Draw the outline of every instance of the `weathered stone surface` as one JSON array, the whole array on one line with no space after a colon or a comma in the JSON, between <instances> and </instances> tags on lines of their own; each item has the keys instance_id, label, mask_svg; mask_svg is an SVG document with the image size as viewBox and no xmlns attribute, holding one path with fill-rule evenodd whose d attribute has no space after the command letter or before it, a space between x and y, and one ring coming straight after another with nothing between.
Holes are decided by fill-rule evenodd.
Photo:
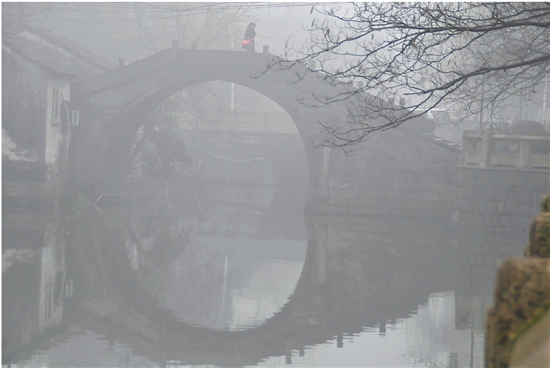
<instances>
[{"instance_id":1,"label":"weathered stone surface","mask_svg":"<svg viewBox=\"0 0 550 368\"><path fill-rule=\"evenodd\" d=\"M424 142L419 138L400 131L394 131L376 135L355 149L352 155L347 155L339 150L331 150L329 172L330 182L328 203L330 207L344 206L349 215L371 214L411 216L428 216L450 218L456 198L456 184L458 156L457 152ZM358 171L356 167L364 167ZM333 214L333 208L328 209Z\"/></svg>"},{"instance_id":2,"label":"weathered stone surface","mask_svg":"<svg viewBox=\"0 0 550 368\"><path fill-rule=\"evenodd\" d=\"M486 231L493 230L501 232L507 229L512 230L512 237L499 238L495 240L518 245L525 242L531 221L537 214L541 205L540 198L547 193L550 186L550 176L547 172L540 170L521 170L505 168L489 168L459 167L458 186L463 189L457 191L455 209L458 213L453 222L454 227L464 233L470 233L473 227L478 227ZM485 215L494 216L489 223L474 221L473 219ZM526 191L525 186L531 188Z\"/></svg>"},{"instance_id":3,"label":"weathered stone surface","mask_svg":"<svg viewBox=\"0 0 550 368\"><path fill-rule=\"evenodd\" d=\"M548 311L540 320L536 322L519 337L512 351L509 367L528 368L550 367L550 311Z\"/></svg>"},{"instance_id":4,"label":"weathered stone surface","mask_svg":"<svg viewBox=\"0 0 550 368\"><path fill-rule=\"evenodd\" d=\"M550 258L550 212L543 212L534 219L531 225L529 236L529 243L526 248L525 252L525 256L529 257Z\"/></svg>"},{"instance_id":5,"label":"weathered stone surface","mask_svg":"<svg viewBox=\"0 0 550 368\"><path fill-rule=\"evenodd\" d=\"M529 242L525 248L524 256L529 257L550 258L550 213L548 210L550 207L550 194L546 194L542 199L540 208L542 212L532 221L529 234Z\"/></svg>"},{"instance_id":6,"label":"weathered stone surface","mask_svg":"<svg viewBox=\"0 0 550 368\"><path fill-rule=\"evenodd\" d=\"M550 193L544 196L541 202L541 212L550 212Z\"/></svg>"},{"instance_id":7,"label":"weathered stone surface","mask_svg":"<svg viewBox=\"0 0 550 368\"><path fill-rule=\"evenodd\" d=\"M550 260L534 258L512 258L500 266L498 271L494 301L494 306L488 311L486 341L485 366L489 368L496 367L502 368L508 367L512 350L519 336L530 326L544 315L550 307Z\"/></svg>"}]
</instances>

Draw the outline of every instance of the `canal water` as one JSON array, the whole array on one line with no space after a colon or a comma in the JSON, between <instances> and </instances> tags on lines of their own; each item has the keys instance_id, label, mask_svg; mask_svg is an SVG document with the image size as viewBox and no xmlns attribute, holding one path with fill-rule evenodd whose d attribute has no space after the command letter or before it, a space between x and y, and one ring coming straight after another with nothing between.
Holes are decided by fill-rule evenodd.
<instances>
[{"instance_id":1,"label":"canal water","mask_svg":"<svg viewBox=\"0 0 550 368\"><path fill-rule=\"evenodd\" d=\"M212 367L239 366L368 367L483 367L485 309L490 305L496 265L506 256L521 256L521 245L503 248L482 239L461 240L446 221L427 223L410 219L304 215L300 220L280 221L277 232L267 231L267 226L256 226L257 231L219 231L219 226L204 226L211 220L198 214L186 214L171 205L124 205L108 203L80 207L71 202L57 213L29 212L39 237L24 237L20 229L4 225L3 264L3 367Z\"/></svg>"}]
</instances>

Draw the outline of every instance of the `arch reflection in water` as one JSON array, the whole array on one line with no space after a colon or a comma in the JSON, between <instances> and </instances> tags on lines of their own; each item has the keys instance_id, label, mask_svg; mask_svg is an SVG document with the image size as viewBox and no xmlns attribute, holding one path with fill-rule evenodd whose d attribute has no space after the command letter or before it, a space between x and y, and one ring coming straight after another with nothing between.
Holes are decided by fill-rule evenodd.
<instances>
[{"instance_id":1,"label":"arch reflection in water","mask_svg":"<svg viewBox=\"0 0 550 368\"><path fill-rule=\"evenodd\" d=\"M275 314L288 300L294 289L302 271L306 250L306 241L287 239L262 239L199 237L189 241L168 263L159 268L150 268L147 277L141 276L146 289L155 295L160 305L169 309L177 319L195 325L220 330L237 330L260 324ZM133 247L129 254L136 272L140 273L145 264L136 262L140 254Z\"/></svg>"},{"instance_id":2,"label":"arch reflection in water","mask_svg":"<svg viewBox=\"0 0 550 368\"><path fill-rule=\"evenodd\" d=\"M174 312L162 306L146 291L155 271L147 274L145 264L149 261L146 256L129 258L129 223L137 229L131 219L137 217L135 209L132 215L105 210L103 215L94 210L84 214L70 226L71 232L68 239L67 278L74 280L74 296L64 302L63 323L71 327L64 339L68 341L72 335L82 336L87 329L111 341L116 351L119 342L131 347L132 356L143 356L158 366L164 366L167 361L179 361L181 365L206 364L221 366L255 365L272 357L299 364L301 354L305 358L304 365L314 365L322 361L324 345L342 346L342 353L336 353L333 361L327 360L327 364L342 366L351 361L344 355L354 355L364 336L363 357L406 357L420 361L456 362L467 367L470 358L467 354L470 341L466 338L474 334L474 366L480 366L479 348L482 344L483 319L478 319L493 290L480 288L479 278L463 272L469 261L469 245L456 246L444 241L449 233L445 228L422 226L418 223L389 220L309 217L306 259L296 288L282 309L258 326L239 331L218 331L183 322L174 317ZM173 238L180 247L169 247L165 252L154 252L160 269L166 260L178 260L168 249L182 249L185 240L178 240L178 233ZM96 365L100 361L82 352L75 357L65 348L66 360L85 359L88 367ZM494 271L496 253L485 266L476 263L476 267ZM173 231L168 227L157 229L157 233L172 239ZM225 270L225 254L221 253L218 269ZM47 355L57 354L61 350L51 347L45 349ZM153 232L139 235L141 239L154 238ZM207 244L208 238L202 238L202 242L215 249L216 243ZM21 357L14 361L24 364L25 358ZM223 288L223 283L218 282L217 289ZM58 343L67 346L62 338Z\"/></svg>"},{"instance_id":3,"label":"arch reflection in water","mask_svg":"<svg viewBox=\"0 0 550 368\"><path fill-rule=\"evenodd\" d=\"M136 155L129 180L137 187L136 198L153 198L163 206L135 213L126 228L126 248L132 267L146 290L154 294L160 305L172 311L177 319L195 325L220 330L234 330L256 325L270 317L286 303L298 280L305 259L306 241L303 211L308 185L306 153L298 131L291 118L280 106L266 97L245 87L220 81L213 81L187 88L171 96L181 103L177 128L172 133L180 137L194 162L167 183L162 176L150 173L141 153ZM230 107L225 96L234 86L235 100ZM152 152L156 148L145 146Z\"/></svg>"}]
</instances>

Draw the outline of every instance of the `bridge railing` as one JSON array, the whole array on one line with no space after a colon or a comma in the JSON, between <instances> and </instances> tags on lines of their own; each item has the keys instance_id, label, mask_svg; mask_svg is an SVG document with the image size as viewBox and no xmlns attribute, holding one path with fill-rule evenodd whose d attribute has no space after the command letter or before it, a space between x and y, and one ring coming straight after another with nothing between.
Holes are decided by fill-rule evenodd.
<instances>
[{"instance_id":1,"label":"bridge railing","mask_svg":"<svg viewBox=\"0 0 550 368\"><path fill-rule=\"evenodd\" d=\"M481 133L480 131L464 131L462 139L462 148L459 166L478 167L495 167L527 169L535 169L550 170L550 137L544 136L534 136L504 135L499 132L489 131Z\"/></svg>"}]
</instances>

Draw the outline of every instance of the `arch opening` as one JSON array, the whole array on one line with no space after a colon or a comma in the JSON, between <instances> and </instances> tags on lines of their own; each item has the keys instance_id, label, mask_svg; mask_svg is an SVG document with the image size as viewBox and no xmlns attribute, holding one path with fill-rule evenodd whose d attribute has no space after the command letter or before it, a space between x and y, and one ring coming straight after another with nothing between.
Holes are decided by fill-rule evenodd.
<instances>
[{"instance_id":1,"label":"arch opening","mask_svg":"<svg viewBox=\"0 0 550 368\"><path fill-rule=\"evenodd\" d=\"M140 126L134 122L132 126L136 139L131 149L132 169L127 178L138 190L136 195L154 199L155 206L172 214L170 232L181 238L173 246L181 248L172 255L170 262L159 269L138 262L152 250L136 248L135 242L148 243L151 249L172 241L154 236L145 229L152 222L169 221L158 214L137 220L127 252L136 271L152 281L145 282L161 304L171 310L177 318L185 322L219 330L239 330L260 324L273 316L288 301L298 281L304 264L307 245L304 211L309 185L307 158L301 137L290 116L275 102L246 87L221 81L213 81L180 90L158 105ZM179 139L180 156L165 153L175 136ZM163 288L153 287L160 282Z\"/></svg>"},{"instance_id":2,"label":"arch opening","mask_svg":"<svg viewBox=\"0 0 550 368\"><path fill-rule=\"evenodd\" d=\"M316 148L323 138L323 129L319 122L326 120L333 112L313 108L303 101L304 96L311 98L311 89L325 87L321 80L314 78L296 88L295 77L287 72L272 72L257 78L256 74L265 68L264 61L258 54L254 60L232 60L222 64L209 58L201 65L192 65L178 66L179 62L169 64L169 68L147 71L147 86L141 80L143 75L123 86L115 85L108 78L104 83L114 85L100 90L92 81L90 86L78 86L84 91L81 98L94 100L100 105L106 101L118 100L119 111L108 118L104 142L100 142L100 159L95 171L100 175L104 171L113 176L122 171L126 163L122 162L126 156L123 151L128 150L133 142L127 138L133 135L145 117L161 102L184 89L206 83L225 83L240 88L247 88L255 92L265 100L271 100L271 104L289 115L297 129L306 153L310 183L310 195L315 191L314 185L320 173L320 162L322 154ZM228 110L230 105L230 93L228 89L224 102ZM191 59L185 62L197 62ZM111 79L117 79L115 73Z\"/></svg>"}]
</instances>

